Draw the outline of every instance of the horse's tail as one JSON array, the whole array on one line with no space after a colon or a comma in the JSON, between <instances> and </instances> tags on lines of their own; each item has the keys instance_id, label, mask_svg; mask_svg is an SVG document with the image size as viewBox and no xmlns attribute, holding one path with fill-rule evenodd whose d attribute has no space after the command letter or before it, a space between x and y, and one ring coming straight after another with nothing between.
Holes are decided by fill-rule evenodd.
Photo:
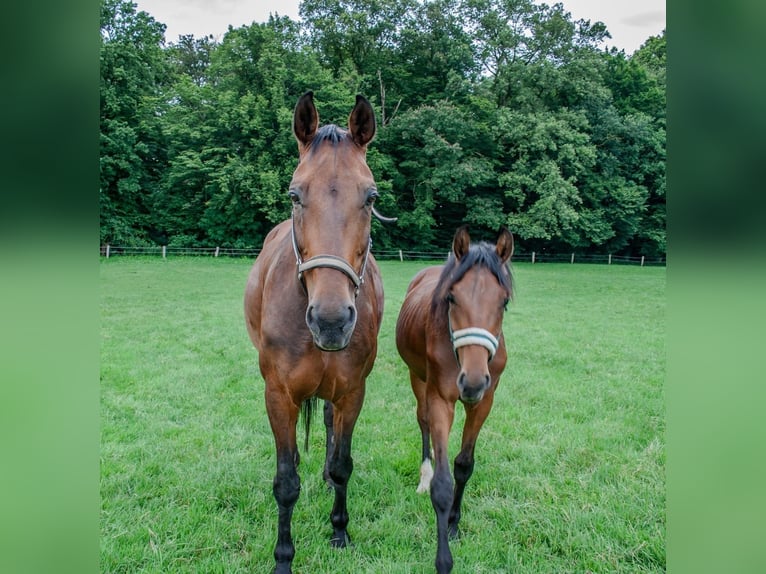
<instances>
[{"instance_id":1,"label":"horse's tail","mask_svg":"<svg viewBox=\"0 0 766 574\"><path fill-rule=\"evenodd\" d=\"M318 399L315 395L303 401L301 408L301 413L303 418L305 435L304 451L308 451L311 421L317 408Z\"/></svg>"}]
</instances>

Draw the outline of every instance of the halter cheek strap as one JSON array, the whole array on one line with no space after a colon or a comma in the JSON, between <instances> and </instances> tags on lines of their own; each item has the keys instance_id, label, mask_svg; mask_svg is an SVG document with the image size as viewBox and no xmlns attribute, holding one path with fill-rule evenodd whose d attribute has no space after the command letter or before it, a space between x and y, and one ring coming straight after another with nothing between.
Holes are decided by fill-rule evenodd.
<instances>
[{"instance_id":1,"label":"halter cheek strap","mask_svg":"<svg viewBox=\"0 0 766 574\"><path fill-rule=\"evenodd\" d=\"M489 353L489 360L491 361L497 351L498 345L498 339L488 331L481 328L471 327L451 332L451 337L454 351L457 359L457 350L461 347L471 345L478 345L487 349Z\"/></svg>"}]
</instances>

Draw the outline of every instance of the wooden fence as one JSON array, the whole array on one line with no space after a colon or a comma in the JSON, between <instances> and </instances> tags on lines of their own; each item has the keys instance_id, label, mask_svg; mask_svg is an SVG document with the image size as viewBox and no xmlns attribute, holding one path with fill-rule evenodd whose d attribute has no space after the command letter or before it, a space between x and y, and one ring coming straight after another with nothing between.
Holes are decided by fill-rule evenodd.
<instances>
[{"instance_id":1,"label":"wooden fence","mask_svg":"<svg viewBox=\"0 0 766 574\"><path fill-rule=\"evenodd\" d=\"M208 248L156 246L147 247L115 246L106 244L100 246L100 256L106 258L117 256L160 256L164 258L171 256L198 256L255 258L260 252L260 248L235 248L213 247ZM570 263L615 264L649 266L666 266L666 257L652 258L641 256L632 257L607 254L593 254L530 252L516 251L513 256L513 262L550 263ZM392 250L373 250L374 257L379 260L422 261L444 261L448 252Z\"/></svg>"}]
</instances>

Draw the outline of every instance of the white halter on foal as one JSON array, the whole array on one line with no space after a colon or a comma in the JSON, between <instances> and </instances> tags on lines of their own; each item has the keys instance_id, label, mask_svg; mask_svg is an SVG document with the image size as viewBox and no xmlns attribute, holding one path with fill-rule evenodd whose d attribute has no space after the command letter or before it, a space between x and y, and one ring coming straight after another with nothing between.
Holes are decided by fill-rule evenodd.
<instances>
[{"instance_id":1,"label":"white halter on foal","mask_svg":"<svg viewBox=\"0 0 766 574\"><path fill-rule=\"evenodd\" d=\"M455 355L459 362L457 350L461 347L471 345L477 345L485 347L489 353L489 360L491 361L497 351L498 345L498 339L491 333L485 329L473 327L465 328L453 332L450 323L450 333Z\"/></svg>"}]
</instances>

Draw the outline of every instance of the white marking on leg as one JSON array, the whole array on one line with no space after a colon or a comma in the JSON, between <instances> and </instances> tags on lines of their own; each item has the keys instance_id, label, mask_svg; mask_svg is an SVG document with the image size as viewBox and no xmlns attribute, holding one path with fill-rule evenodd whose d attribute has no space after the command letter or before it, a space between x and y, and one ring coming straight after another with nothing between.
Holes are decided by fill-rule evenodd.
<instances>
[{"instance_id":1,"label":"white marking on leg","mask_svg":"<svg viewBox=\"0 0 766 574\"><path fill-rule=\"evenodd\" d=\"M430 458L426 458L421 465L420 470L420 482L417 488L416 493L424 493L429 492L430 488L430 483L434 474Z\"/></svg>"}]
</instances>

